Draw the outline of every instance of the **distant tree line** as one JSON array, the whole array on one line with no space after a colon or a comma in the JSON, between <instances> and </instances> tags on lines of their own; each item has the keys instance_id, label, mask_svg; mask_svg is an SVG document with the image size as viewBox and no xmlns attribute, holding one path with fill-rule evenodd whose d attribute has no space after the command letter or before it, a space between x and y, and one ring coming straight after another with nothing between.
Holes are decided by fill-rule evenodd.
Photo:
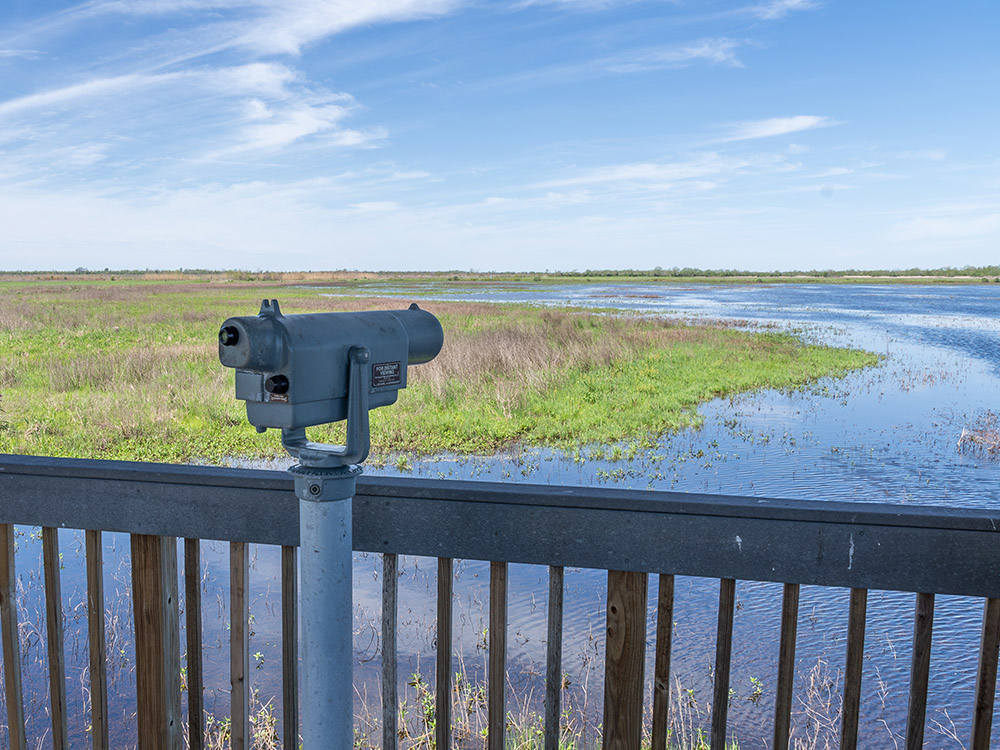
<instances>
[{"instance_id":1,"label":"distant tree line","mask_svg":"<svg viewBox=\"0 0 1000 750\"><path fill-rule=\"evenodd\" d=\"M910 268L906 269L876 270L849 269L841 270L825 270L759 271L731 269L703 269L688 267L657 268L650 270L635 269L568 271L553 272L547 275L574 277L658 277L676 278L695 277L702 278L725 277L762 277L778 278L801 277L832 278L857 276L884 277L932 276L937 277L993 277L1000 276L1000 265L966 266L958 268L948 267L933 269Z\"/></svg>"},{"instance_id":2,"label":"distant tree line","mask_svg":"<svg viewBox=\"0 0 1000 750\"><path fill-rule=\"evenodd\" d=\"M288 272L288 275L315 274L370 274L376 277L406 277L445 278L456 281L471 278L494 279L517 279L550 277L585 278L631 277L638 278L816 278L873 277L900 278L904 277L973 278L1000 278L1000 265L977 266L868 270L863 269L770 271L730 269L703 269L691 267L680 267L645 269L596 269L561 271L519 271L505 272L470 270L426 271L367 271L344 269L320 271ZM192 276L221 276L234 281L280 281L287 273L274 271L218 270L195 268L165 269L92 269L78 267L73 271L0 271L9 276L32 276L43 274L107 275L134 276L145 274L180 274Z\"/></svg>"}]
</instances>

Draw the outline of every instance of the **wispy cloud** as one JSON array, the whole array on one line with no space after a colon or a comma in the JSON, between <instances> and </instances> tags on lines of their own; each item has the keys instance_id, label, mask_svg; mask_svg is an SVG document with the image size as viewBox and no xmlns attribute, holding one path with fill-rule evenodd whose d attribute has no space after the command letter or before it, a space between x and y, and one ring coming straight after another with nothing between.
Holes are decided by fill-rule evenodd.
<instances>
[{"instance_id":1,"label":"wispy cloud","mask_svg":"<svg viewBox=\"0 0 1000 750\"><path fill-rule=\"evenodd\" d=\"M250 48L261 54L283 54L298 55L306 45L353 28L376 24L433 18L451 12L462 0L356 0L352 2L332 2L328 0L284 0L280 2L263 2L259 0L94 0L73 10L78 17L92 17L104 15L155 16L185 15L195 17L217 12L216 20L202 23L201 31L211 30L216 42L206 46L206 53L237 47Z\"/></svg>"},{"instance_id":2,"label":"wispy cloud","mask_svg":"<svg viewBox=\"0 0 1000 750\"><path fill-rule=\"evenodd\" d=\"M219 160L238 155L228 166L245 169L264 158L272 169L277 152L316 164L302 149L372 147L387 138L388 130L380 125L348 127L348 120L364 109L348 94L333 91L294 68L275 61L273 55L297 56L309 44L357 27L437 17L453 10L462 0L116 0L91 0L8 29L0 37L0 63L32 55L62 35L82 33L120 18L137 19L158 31L137 35L128 43L81 67L71 84L25 91L4 101L0 91L0 141L14 145L3 154L5 176L52 178L108 161L137 176L157 169L162 177L171 165ZM50 156L60 150L71 157L58 165Z\"/></svg>"},{"instance_id":3,"label":"wispy cloud","mask_svg":"<svg viewBox=\"0 0 1000 750\"><path fill-rule=\"evenodd\" d=\"M734 52L741 46L742 42L724 37L697 40L686 44L650 49L638 50L607 61L606 69L613 72L626 73L651 71L667 68L680 68L699 62L707 62L737 67L744 67Z\"/></svg>"},{"instance_id":4,"label":"wispy cloud","mask_svg":"<svg viewBox=\"0 0 1000 750\"><path fill-rule=\"evenodd\" d=\"M917 215L894 225L890 231L890 238L898 242L943 242L982 238L993 234L1000 238L1000 205L949 206L930 207Z\"/></svg>"},{"instance_id":5,"label":"wispy cloud","mask_svg":"<svg viewBox=\"0 0 1000 750\"><path fill-rule=\"evenodd\" d=\"M72 103L76 101L105 96L116 96L131 91L172 81L188 74L180 73L152 75L132 74L102 78L97 78L77 84L28 95L0 102L0 117L8 116Z\"/></svg>"},{"instance_id":6,"label":"wispy cloud","mask_svg":"<svg viewBox=\"0 0 1000 750\"><path fill-rule=\"evenodd\" d=\"M298 104L276 112L265 106L252 118L259 121L242 129L242 143L236 148L240 150L262 148L277 148L314 134L331 130L349 114L349 108L335 103L316 105Z\"/></svg>"},{"instance_id":7,"label":"wispy cloud","mask_svg":"<svg viewBox=\"0 0 1000 750\"><path fill-rule=\"evenodd\" d=\"M748 161L740 159L728 159L715 154L705 154L687 161L670 163L642 162L604 166L582 171L578 174L541 183L539 187L559 187L608 184L613 183L639 183L667 185L686 180L699 178L725 171L733 171L745 167Z\"/></svg>"},{"instance_id":8,"label":"wispy cloud","mask_svg":"<svg viewBox=\"0 0 1000 750\"><path fill-rule=\"evenodd\" d=\"M64 148L53 149L50 153L52 160L58 163L74 166L88 166L104 160L107 156L109 145L105 143L95 143L91 142Z\"/></svg>"},{"instance_id":9,"label":"wispy cloud","mask_svg":"<svg viewBox=\"0 0 1000 750\"><path fill-rule=\"evenodd\" d=\"M771 1L749 6L745 10L755 17L766 20L780 19L789 13L794 11L815 9L820 5L814 0L769 0Z\"/></svg>"},{"instance_id":10,"label":"wispy cloud","mask_svg":"<svg viewBox=\"0 0 1000 750\"><path fill-rule=\"evenodd\" d=\"M748 15L765 20L779 19L794 11L815 9L821 5L817 0L765 0L765 1L710 15L709 17L717 17L729 15ZM635 4L642 0L522 0L513 7L521 9L539 6L549 6L576 10L599 11L621 6ZM673 0L673 4L681 6L681 0Z\"/></svg>"},{"instance_id":11,"label":"wispy cloud","mask_svg":"<svg viewBox=\"0 0 1000 750\"><path fill-rule=\"evenodd\" d=\"M350 205L350 208L362 213L392 213L400 209L400 204L394 201L367 201Z\"/></svg>"},{"instance_id":12,"label":"wispy cloud","mask_svg":"<svg viewBox=\"0 0 1000 750\"><path fill-rule=\"evenodd\" d=\"M160 16L193 11L198 12L252 7L261 4L255 0L92 0L79 7L80 12L96 14L119 13L133 15L156 15Z\"/></svg>"},{"instance_id":13,"label":"wispy cloud","mask_svg":"<svg viewBox=\"0 0 1000 750\"><path fill-rule=\"evenodd\" d=\"M582 170L577 173L543 182L535 186L540 188L596 187L639 188L646 191L662 191L680 188L711 189L717 185L715 181L729 179L750 170L787 171L798 167L786 161L781 156L763 155L744 157L734 157L711 152L697 154L686 160L667 162L641 162L611 165Z\"/></svg>"},{"instance_id":14,"label":"wispy cloud","mask_svg":"<svg viewBox=\"0 0 1000 750\"><path fill-rule=\"evenodd\" d=\"M254 24L238 37L237 43L265 53L298 54L305 45L323 38L357 27L375 24L426 19L443 15L458 6L457 0L362 0L358 2L331 3L326 0L297 0L297 2L268 4L269 11L261 21Z\"/></svg>"},{"instance_id":15,"label":"wispy cloud","mask_svg":"<svg viewBox=\"0 0 1000 750\"><path fill-rule=\"evenodd\" d=\"M787 117L782 117L737 123L732 126L730 132L718 140L724 142L764 138L837 125L840 123L827 116L803 115Z\"/></svg>"},{"instance_id":16,"label":"wispy cloud","mask_svg":"<svg viewBox=\"0 0 1000 750\"><path fill-rule=\"evenodd\" d=\"M588 10L592 11L603 10L623 5L634 4L642 0L522 0L513 6L517 9L523 9L538 6L551 6L576 10Z\"/></svg>"},{"instance_id":17,"label":"wispy cloud","mask_svg":"<svg viewBox=\"0 0 1000 750\"><path fill-rule=\"evenodd\" d=\"M924 160L937 162L944 161L947 157L947 152L943 149L938 148L936 149L928 149L913 151L907 151L900 154L900 157L905 159Z\"/></svg>"},{"instance_id":18,"label":"wispy cloud","mask_svg":"<svg viewBox=\"0 0 1000 750\"><path fill-rule=\"evenodd\" d=\"M327 144L345 146L361 146L386 137L386 131L379 128L366 132L340 127L340 123L351 114L354 108L353 99L345 95L340 95L326 101L307 102L299 101L275 109L256 99L249 102L247 122L236 135L237 143L211 153L206 158L216 158L254 150L274 150L282 148L312 136L327 135Z\"/></svg>"},{"instance_id":19,"label":"wispy cloud","mask_svg":"<svg viewBox=\"0 0 1000 750\"><path fill-rule=\"evenodd\" d=\"M227 92L272 97L282 99L291 97L290 85L301 81L301 76L297 71L282 64L257 62L244 65L203 69L202 76L207 83L222 93Z\"/></svg>"},{"instance_id":20,"label":"wispy cloud","mask_svg":"<svg viewBox=\"0 0 1000 750\"><path fill-rule=\"evenodd\" d=\"M16 49L0 49L0 59L24 58L34 59L44 54L38 50Z\"/></svg>"},{"instance_id":21,"label":"wispy cloud","mask_svg":"<svg viewBox=\"0 0 1000 750\"><path fill-rule=\"evenodd\" d=\"M362 109L349 94L326 90L320 85L306 81L296 70L277 63L255 63L225 67L201 67L177 72L101 77L0 102L0 141L13 144L3 156L6 175L37 179L83 173L106 160L133 174L147 174L152 170L163 171L179 163L197 164L239 155L241 167L304 147L334 149L370 147L388 137L383 127L349 128L346 122ZM145 147L155 141L154 151Z\"/></svg>"}]
</instances>

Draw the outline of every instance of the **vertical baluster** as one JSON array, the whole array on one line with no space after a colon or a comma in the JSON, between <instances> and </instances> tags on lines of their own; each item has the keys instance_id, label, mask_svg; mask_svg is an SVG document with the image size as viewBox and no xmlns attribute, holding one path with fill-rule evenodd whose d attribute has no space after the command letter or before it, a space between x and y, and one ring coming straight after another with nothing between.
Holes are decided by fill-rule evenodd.
<instances>
[{"instance_id":1,"label":"vertical baluster","mask_svg":"<svg viewBox=\"0 0 1000 750\"><path fill-rule=\"evenodd\" d=\"M179 750L181 745L180 668L177 549L176 538L133 534L131 540L132 583L135 632L137 715L139 746L143 750Z\"/></svg>"},{"instance_id":2,"label":"vertical baluster","mask_svg":"<svg viewBox=\"0 0 1000 750\"><path fill-rule=\"evenodd\" d=\"M398 612L398 559L395 553L383 553L382 609L382 642L383 646L382 681L383 725L383 739L382 750L396 750L398 742L397 726L398 704L397 647L396 643Z\"/></svg>"},{"instance_id":3,"label":"vertical baluster","mask_svg":"<svg viewBox=\"0 0 1000 750\"><path fill-rule=\"evenodd\" d=\"M637 750L640 746L642 727L642 717L648 575L644 573L617 571L608 571L606 651L605 664L604 729L603 747L607 750Z\"/></svg>"},{"instance_id":4,"label":"vertical baluster","mask_svg":"<svg viewBox=\"0 0 1000 750\"><path fill-rule=\"evenodd\" d=\"M505 750L505 734L506 712L505 708L506 686L505 664L507 629L507 591L508 563L492 561L491 565L490 578L489 647L488 682L488 750Z\"/></svg>"},{"instance_id":5,"label":"vertical baluster","mask_svg":"<svg viewBox=\"0 0 1000 750\"><path fill-rule=\"evenodd\" d=\"M998 644L1000 644L1000 598L988 598L985 603L975 694L976 698L973 719L971 745L970 750L989 750L992 725L998 663Z\"/></svg>"},{"instance_id":6,"label":"vertical baluster","mask_svg":"<svg viewBox=\"0 0 1000 750\"><path fill-rule=\"evenodd\" d=\"M911 669L909 702L907 715L906 750L922 750L924 743L924 732L932 639L934 608L934 594L918 593L916 597L913 646Z\"/></svg>"},{"instance_id":7,"label":"vertical baluster","mask_svg":"<svg viewBox=\"0 0 1000 750\"><path fill-rule=\"evenodd\" d=\"M563 594L564 590L564 568L560 566L549 566L549 589L547 623L545 722L544 750L558 750L560 733L562 673Z\"/></svg>"},{"instance_id":8,"label":"vertical baluster","mask_svg":"<svg viewBox=\"0 0 1000 750\"><path fill-rule=\"evenodd\" d=\"M711 730L711 750L726 750L726 740L730 682L731 657L736 584L735 579L720 579L720 585L716 655Z\"/></svg>"},{"instance_id":9,"label":"vertical baluster","mask_svg":"<svg viewBox=\"0 0 1000 750\"><path fill-rule=\"evenodd\" d=\"M857 742L865 633L867 600L867 589L851 589L847 641L847 646L840 750L855 750Z\"/></svg>"},{"instance_id":10,"label":"vertical baluster","mask_svg":"<svg viewBox=\"0 0 1000 750\"><path fill-rule=\"evenodd\" d=\"M182 742L182 724L180 678L180 640L178 546L176 537L160 537L163 582L161 587L163 626L163 661L165 666L164 691L168 696L169 712L167 718L167 727L164 737L164 746L172 750L180 750Z\"/></svg>"},{"instance_id":11,"label":"vertical baluster","mask_svg":"<svg viewBox=\"0 0 1000 750\"><path fill-rule=\"evenodd\" d=\"M9 744L12 750L26 750L27 746L24 730L23 696L20 666L20 645L17 620L14 549L14 526L10 524L0 524L0 624L4 662L4 680L8 725Z\"/></svg>"},{"instance_id":12,"label":"vertical baluster","mask_svg":"<svg viewBox=\"0 0 1000 750\"><path fill-rule=\"evenodd\" d=\"M200 543L198 539L186 538L184 542L184 570L186 613L187 679L189 743L190 750L202 750L204 741L203 720L203 675L202 640Z\"/></svg>"},{"instance_id":13,"label":"vertical baluster","mask_svg":"<svg viewBox=\"0 0 1000 750\"><path fill-rule=\"evenodd\" d=\"M49 671L49 684L53 750L67 750L69 745L68 734L66 695L60 565L58 530L52 527L43 527L42 535L46 614L46 640Z\"/></svg>"},{"instance_id":14,"label":"vertical baluster","mask_svg":"<svg viewBox=\"0 0 1000 750\"><path fill-rule=\"evenodd\" d=\"M231 678L231 750L250 750L249 700L249 636L248 583L249 553L248 544L244 542L230 542L231 625L230 634Z\"/></svg>"},{"instance_id":15,"label":"vertical baluster","mask_svg":"<svg viewBox=\"0 0 1000 750\"><path fill-rule=\"evenodd\" d=\"M774 750L788 750L790 729L790 718L792 699L800 590L800 584L785 583L783 589L783 595L775 708L773 746Z\"/></svg>"},{"instance_id":16,"label":"vertical baluster","mask_svg":"<svg viewBox=\"0 0 1000 750\"><path fill-rule=\"evenodd\" d=\"M669 574L660 574L659 578L654 676L651 750L666 750L667 735L669 730L670 665L671 659L674 594L674 576Z\"/></svg>"},{"instance_id":17,"label":"vertical baluster","mask_svg":"<svg viewBox=\"0 0 1000 750\"><path fill-rule=\"evenodd\" d=\"M293 546L283 546L281 553L282 650L283 750L299 750L299 732L298 651L297 548Z\"/></svg>"},{"instance_id":18,"label":"vertical baluster","mask_svg":"<svg viewBox=\"0 0 1000 750\"><path fill-rule=\"evenodd\" d=\"M94 750L109 750L109 740L107 696L107 673L104 596L102 531L97 530L86 530L85 536L87 583L88 629L92 739Z\"/></svg>"},{"instance_id":19,"label":"vertical baluster","mask_svg":"<svg viewBox=\"0 0 1000 750\"><path fill-rule=\"evenodd\" d=\"M452 690L451 675L453 615L453 562L451 558L439 558L437 578L437 640L436 663L436 750L449 750L451 735L451 694Z\"/></svg>"}]
</instances>

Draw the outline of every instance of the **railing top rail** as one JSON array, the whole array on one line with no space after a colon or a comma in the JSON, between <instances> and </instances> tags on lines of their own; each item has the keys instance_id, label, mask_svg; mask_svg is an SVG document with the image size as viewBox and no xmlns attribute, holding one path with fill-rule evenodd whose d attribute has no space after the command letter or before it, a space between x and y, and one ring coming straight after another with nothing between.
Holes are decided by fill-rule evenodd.
<instances>
[{"instance_id":1,"label":"railing top rail","mask_svg":"<svg viewBox=\"0 0 1000 750\"><path fill-rule=\"evenodd\" d=\"M88 479L115 479L120 481L168 483L284 490L290 485L288 474L283 471L222 467L206 465L172 464L148 462L67 458L28 455L0 454L0 474L13 474Z\"/></svg>"},{"instance_id":2,"label":"railing top rail","mask_svg":"<svg viewBox=\"0 0 1000 750\"><path fill-rule=\"evenodd\" d=\"M839 586L1000 597L1000 510L770 499L633 490L409 478L360 477L354 504L354 545L357 550L392 553ZM289 474L273 471L0 455L0 522L285 545L298 545L298 504Z\"/></svg>"},{"instance_id":3,"label":"railing top rail","mask_svg":"<svg viewBox=\"0 0 1000 750\"><path fill-rule=\"evenodd\" d=\"M993 532L1000 531L1000 509L791 499L613 488L402 477L361 476L358 481L358 496L547 506L564 508L627 510L654 513L684 514L837 523L852 523ZM0 475L25 475L66 479L86 479L284 492L292 493L292 478L284 471L207 466L0 454Z\"/></svg>"}]
</instances>

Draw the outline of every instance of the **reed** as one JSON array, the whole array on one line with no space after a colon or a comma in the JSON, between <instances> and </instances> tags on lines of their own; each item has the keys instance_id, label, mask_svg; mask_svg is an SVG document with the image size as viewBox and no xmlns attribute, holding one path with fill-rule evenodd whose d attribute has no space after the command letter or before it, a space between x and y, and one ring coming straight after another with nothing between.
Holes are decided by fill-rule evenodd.
<instances>
[{"instance_id":1,"label":"reed","mask_svg":"<svg viewBox=\"0 0 1000 750\"><path fill-rule=\"evenodd\" d=\"M959 452L966 452L994 457L1000 457L1000 421L995 413L988 411L971 424L963 428L957 443Z\"/></svg>"}]
</instances>

